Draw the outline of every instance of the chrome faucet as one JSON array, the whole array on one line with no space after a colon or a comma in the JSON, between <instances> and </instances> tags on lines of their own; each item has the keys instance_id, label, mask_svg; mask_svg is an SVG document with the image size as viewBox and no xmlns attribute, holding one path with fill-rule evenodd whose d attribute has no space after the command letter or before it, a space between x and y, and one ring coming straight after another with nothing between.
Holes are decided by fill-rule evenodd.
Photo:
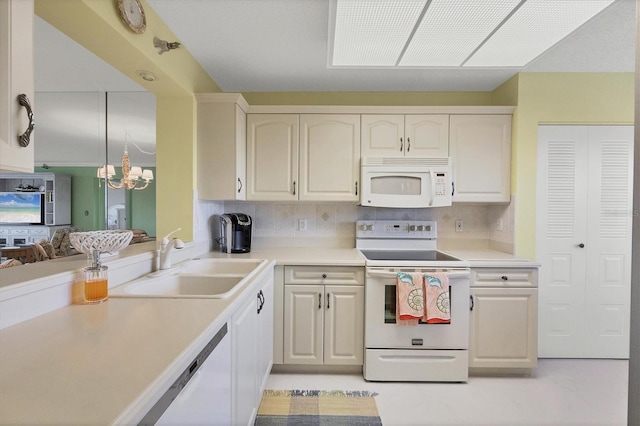
<instances>
[{"instance_id":1,"label":"chrome faucet","mask_svg":"<svg viewBox=\"0 0 640 426\"><path fill-rule=\"evenodd\" d=\"M174 238L169 241L169 236L174 233L181 230L181 228L178 228L165 236L161 242L161 246L159 250L159 269L162 270L170 269L172 264L170 254L172 248L179 249L184 248L184 242L178 238Z\"/></svg>"}]
</instances>

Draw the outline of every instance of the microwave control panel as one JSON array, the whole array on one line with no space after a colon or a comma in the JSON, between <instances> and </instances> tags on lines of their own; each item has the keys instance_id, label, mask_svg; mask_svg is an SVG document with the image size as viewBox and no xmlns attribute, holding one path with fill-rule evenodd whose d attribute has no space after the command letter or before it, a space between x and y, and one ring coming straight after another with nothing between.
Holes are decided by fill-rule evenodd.
<instances>
[{"instance_id":1,"label":"microwave control panel","mask_svg":"<svg viewBox=\"0 0 640 426\"><path fill-rule=\"evenodd\" d=\"M446 174L444 173L436 173L435 176L435 196L446 196L447 194L447 187L446 182L447 184Z\"/></svg>"}]
</instances>

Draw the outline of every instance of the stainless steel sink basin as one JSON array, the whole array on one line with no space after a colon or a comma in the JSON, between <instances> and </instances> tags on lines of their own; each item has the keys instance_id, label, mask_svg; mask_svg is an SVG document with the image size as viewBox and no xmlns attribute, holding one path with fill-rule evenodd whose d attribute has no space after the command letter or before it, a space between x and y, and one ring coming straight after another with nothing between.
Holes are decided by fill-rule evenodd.
<instances>
[{"instance_id":1,"label":"stainless steel sink basin","mask_svg":"<svg viewBox=\"0 0 640 426\"><path fill-rule=\"evenodd\" d=\"M245 259L194 259L177 266L171 270L159 271L109 290L109 295L115 297L183 298L213 298L224 299L230 297L269 262L265 260Z\"/></svg>"}]
</instances>

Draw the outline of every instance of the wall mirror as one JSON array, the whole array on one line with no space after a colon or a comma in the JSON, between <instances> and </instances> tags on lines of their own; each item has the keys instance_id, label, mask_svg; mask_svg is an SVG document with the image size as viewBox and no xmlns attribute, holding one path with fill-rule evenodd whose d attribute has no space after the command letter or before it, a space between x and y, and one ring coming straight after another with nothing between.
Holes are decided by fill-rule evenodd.
<instances>
[{"instance_id":1,"label":"wall mirror","mask_svg":"<svg viewBox=\"0 0 640 426\"><path fill-rule=\"evenodd\" d=\"M122 177L121 164L126 144L131 165L151 170L155 176L155 96L43 20L35 16L35 106L37 114L35 141L35 171L67 174L72 176L71 214L73 226L86 230L113 229L142 229L150 236L155 236L156 221L155 208L155 178L145 190L108 189L105 180L98 178L97 169L107 163L115 167L117 180Z\"/></svg>"}]
</instances>

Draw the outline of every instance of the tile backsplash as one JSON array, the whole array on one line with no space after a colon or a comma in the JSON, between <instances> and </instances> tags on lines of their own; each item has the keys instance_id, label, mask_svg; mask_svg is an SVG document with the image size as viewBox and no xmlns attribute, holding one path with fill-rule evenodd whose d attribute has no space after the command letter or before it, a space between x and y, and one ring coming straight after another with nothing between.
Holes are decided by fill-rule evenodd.
<instances>
[{"instance_id":1,"label":"tile backsplash","mask_svg":"<svg viewBox=\"0 0 640 426\"><path fill-rule=\"evenodd\" d=\"M513 199L510 205L453 204L453 206L428 209L397 209L365 207L347 203L279 203L232 201L219 202L199 201L196 211L198 216L195 240L209 239L213 250L217 249L216 241L218 230L218 215L227 212L240 212L250 215L253 219L253 244L257 247L282 246L297 247L322 246L329 247L353 247L355 243L355 221L371 219L436 220L438 228L438 239L447 245L472 244L497 245L501 250L512 251L514 237L513 216ZM456 232L455 224L458 219L463 221L463 232ZM301 228L301 219L305 222Z\"/></svg>"}]
</instances>

